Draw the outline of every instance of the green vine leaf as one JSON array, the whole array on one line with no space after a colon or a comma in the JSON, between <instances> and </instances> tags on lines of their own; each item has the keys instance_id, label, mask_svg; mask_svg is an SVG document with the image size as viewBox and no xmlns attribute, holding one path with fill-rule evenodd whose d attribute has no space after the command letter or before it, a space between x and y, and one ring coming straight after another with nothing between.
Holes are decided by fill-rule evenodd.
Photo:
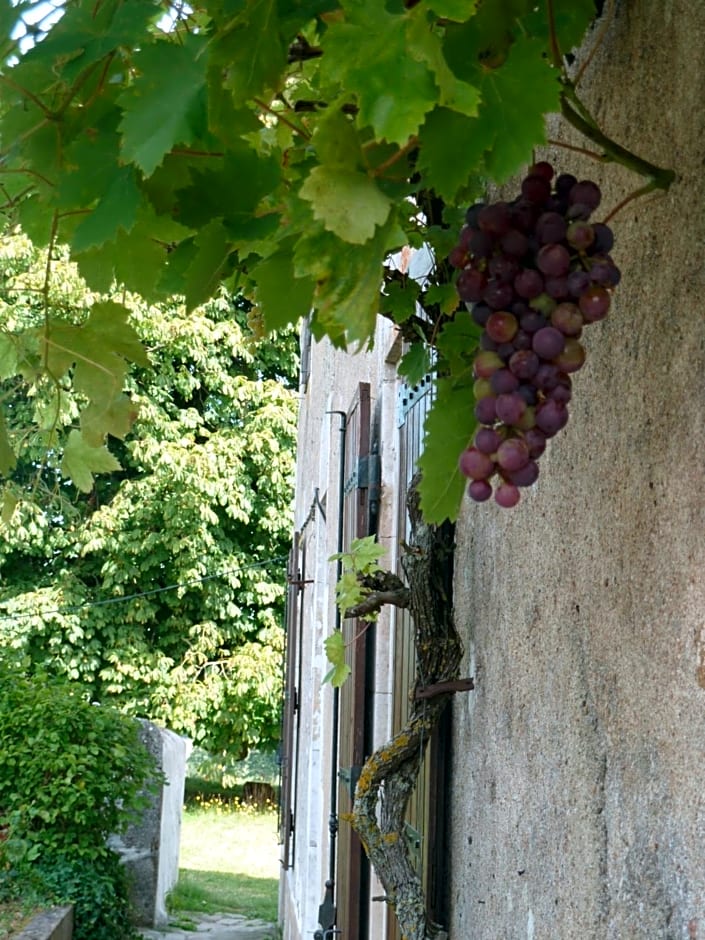
<instances>
[{"instance_id":1,"label":"green vine leaf","mask_svg":"<svg viewBox=\"0 0 705 940\"><path fill-rule=\"evenodd\" d=\"M134 84L122 93L118 101L124 112L120 127L122 134L122 154L124 159L137 164L146 176L150 176L175 144L189 145L193 142L197 128L195 117L206 82L206 36L190 33L177 42L164 39L147 44L135 55L134 66L138 76Z\"/></svg>"},{"instance_id":2,"label":"green vine leaf","mask_svg":"<svg viewBox=\"0 0 705 940\"><path fill-rule=\"evenodd\" d=\"M300 196L312 204L314 217L323 222L325 228L334 233L344 241L355 244L363 244L373 236L375 229L386 221L390 212L391 200L383 194L372 178L363 173L341 167L319 166L313 169L301 187Z\"/></svg>"},{"instance_id":3,"label":"green vine leaf","mask_svg":"<svg viewBox=\"0 0 705 940\"><path fill-rule=\"evenodd\" d=\"M92 490L94 483L94 474L111 472L121 470L121 464L108 450L106 446L102 445L98 447L91 446L78 430L72 430L67 440L61 464L61 470L63 474L71 479L74 484L81 492L88 493Z\"/></svg>"},{"instance_id":4,"label":"green vine leaf","mask_svg":"<svg viewBox=\"0 0 705 940\"><path fill-rule=\"evenodd\" d=\"M346 649L343 636L341 630L337 630L324 640L324 647L328 661L331 663L332 667L323 678L323 683L330 683L335 688L342 686L352 671L350 667L345 661L345 655Z\"/></svg>"}]
</instances>

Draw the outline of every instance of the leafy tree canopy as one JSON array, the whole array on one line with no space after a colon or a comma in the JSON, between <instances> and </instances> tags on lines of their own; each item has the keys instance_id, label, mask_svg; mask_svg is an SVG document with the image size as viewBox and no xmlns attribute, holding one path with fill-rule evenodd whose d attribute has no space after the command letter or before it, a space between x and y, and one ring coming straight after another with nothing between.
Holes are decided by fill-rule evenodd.
<instances>
[{"instance_id":1,"label":"leafy tree canopy","mask_svg":"<svg viewBox=\"0 0 705 940\"><path fill-rule=\"evenodd\" d=\"M7 486L3 537L0 541L0 634L6 657L10 651L36 669L62 674L84 685L92 700L113 702L127 711L163 720L212 750L244 751L253 744L270 745L277 739L282 643L283 568L291 528L290 507L296 412L293 386L297 356L293 331L256 342L247 327L246 303L234 303L224 293L187 315L182 304L148 305L132 295L90 296L75 269L54 248L52 287L45 297L41 290L47 259L23 235L5 236L0 253L0 321L9 336L22 327L25 336L41 328L47 302L53 337L86 335L87 369L99 360L89 348L100 340L90 334L92 318L108 311L140 363L129 376L121 374L120 393L108 406L113 452L92 436L94 407L84 405L87 395L78 364L57 383L39 369L18 389L16 379L6 379L8 435L21 443L12 482ZM92 475L105 467L83 458L83 451L121 468L109 475ZM62 475L75 451L77 465L68 467L79 493ZM135 434L123 440L137 414Z\"/></svg>"},{"instance_id":2,"label":"leafy tree canopy","mask_svg":"<svg viewBox=\"0 0 705 940\"><path fill-rule=\"evenodd\" d=\"M502 182L530 158L531 148L544 142L544 114L559 109L564 79L554 54L578 44L595 9L591 0L482 0L241 0L166 7L153 0L69 0L49 12L46 3L1 1L4 70L0 78L0 174L4 213L42 247L66 244L92 291L107 292L115 283L153 303L179 293L191 311L225 286L255 302L263 327L276 330L311 312L314 332L340 344L368 342L379 312L393 318L411 338L429 333L417 323L418 301L437 326L457 308L445 259L464 206L491 180ZM48 313L53 269L49 263L39 297L47 317L33 332L7 332L0 350L3 377L42 375L57 384L69 373L83 394L81 427L65 444L62 470L85 488L92 473L114 467L103 438L129 426L131 415L121 393L127 361L142 361L121 307L97 302L80 330L55 327ZM471 432L471 378L465 358L441 363L450 383L442 392L444 414L427 428L426 509L430 517L454 516L462 487L443 431L448 420L466 441ZM433 261L421 286L390 266L389 255L402 245L431 245ZM20 443L0 428L0 470L10 472ZM416 351L401 369L413 379L430 361Z\"/></svg>"}]
</instances>

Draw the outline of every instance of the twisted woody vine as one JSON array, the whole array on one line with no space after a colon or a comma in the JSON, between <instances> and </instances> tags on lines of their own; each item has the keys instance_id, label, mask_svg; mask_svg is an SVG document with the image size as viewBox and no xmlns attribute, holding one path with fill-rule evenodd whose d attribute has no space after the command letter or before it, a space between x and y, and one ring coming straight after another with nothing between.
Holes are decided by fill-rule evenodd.
<instances>
[{"instance_id":1,"label":"twisted woody vine","mask_svg":"<svg viewBox=\"0 0 705 940\"><path fill-rule=\"evenodd\" d=\"M380 800L392 799L385 820L398 827L419 765L402 747L402 737L420 755L444 700L471 681L458 678L460 657L446 582L454 521L467 488L472 499L511 508L537 477L542 449L566 422L575 374L587 355L583 332L606 315L621 274L612 256L611 215L638 196L670 187L675 175L612 139L579 95L580 81L617 15L614 1L548 0L204 0L187 4L142 0L69 0L56 6L31 0L0 0L0 211L9 230L21 230L46 254L42 278L29 286L36 303L21 312L5 310L0 326L0 472L5 479L1 520L10 525L18 497L30 498L15 472L29 440L46 442L41 473L90 494L95 473L120 469L110 444L129 436L138 412L125 389L129 367L148 358L131 323L130 293L151 303L178 296L187 314L212 297L234 297L251 307L250 329L260 335L308 317L313 334L343 348L371 343L378 315L390 319L409 344L398 371L411 384L432 371L435 388L410 508L421 553L409 553L408 590L396 593L411 609L417 635L437 658L422 665L407 733L370 758L352 815L376 865L389 874L388 898L408 940L442 935L426 916L421 888L404 854L404 839L382 839L374 821ZM616 162L642 177L642 184L604 217L597 185L532 157L547 141L545 117L557 113L588 142L576 148L572 166ZM51 301L59 250L67 250L89 289L86 301L57 311ZM395 253L405 246L428 248L429 270L417 281L394 266ZM484 204L490 185L503 186L531 163L517 200ZM20 393L46 407L22 424L11 402ZM80 393L65 407L69 383ZM439 613L434 621L420 614L424 606ZM328 650L340 659L338 640Z\"/></svg>"}]
</instances>

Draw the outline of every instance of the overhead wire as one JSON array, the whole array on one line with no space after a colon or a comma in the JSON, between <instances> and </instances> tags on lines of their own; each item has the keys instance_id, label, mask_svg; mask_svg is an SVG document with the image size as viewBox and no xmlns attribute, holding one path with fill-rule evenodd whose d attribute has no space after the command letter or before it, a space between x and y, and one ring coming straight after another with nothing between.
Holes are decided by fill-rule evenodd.
<instances>
[{"instance_id":1,"label":"overhead wire","mask_svg":"<svg viewBox=\"0 0 705 940\"><path fill-rule=\"evenodd\" d=\"M32 612L19 612L12 614L5 614L0 616L0 622L11 620L26 619L36 616L47 616L57 614L67 614L76 613L82 610L106 606L113 604L122 603L156 595L167 592L226 577L230 575L262 567L279 562L284 562L288 559L288 555L280 555L246 565L209 575L126 595L115 596L73 605L68 605L47 610L36 610ZM4 606L15 598L11 598L5 601L0 602L0 606Z\"/></svg>"}]
</instances>

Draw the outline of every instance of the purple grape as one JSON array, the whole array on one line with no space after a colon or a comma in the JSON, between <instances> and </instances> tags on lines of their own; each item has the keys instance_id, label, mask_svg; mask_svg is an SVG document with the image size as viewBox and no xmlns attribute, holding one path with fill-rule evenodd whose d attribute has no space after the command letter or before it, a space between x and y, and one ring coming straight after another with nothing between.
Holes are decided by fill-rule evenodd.
<instances>
[{"instance_id":1,"label":"purple grape","mask_svg":"<svg viewBox=\"0 0 705 940\"><path fill-rule=\"evenodd\" d=\"M474 322L481 326L485 326L487 320L492 312L490 307L485 304L480 303L476 303L473 307L471 316Z\"/></svg>"},{"instance_id":2,"label":"purple grape","mask_svg":"<svg viewBox=\"0 0 705 940\"><path fill-rule=\"evenodd\" d=\"M458 245L451 250L448 256L448 261L451 266L457 269L463 269L468 261L468 255L466 250L462 246Z\"/></svg>"},{"instance_id":3,"label":"purple grape","mask_svg":"<svg viewBox=\"0 0 705 940\"><path fill-rule=\"evenodd\" d=\"M566 336L579 336L582 330L583 324L583 316L578 306L571 303L560 303L554 310L551 315L551 324Z\"/></svg>"},{"instance_id":4,"label":"purple grape","mask_svg":"<svg viewBox=\"0 0 705 940\"><path fill-rule=\"evenodd\" d=\"M489 337L487 333L483 331L480 337L479 342L479 346L481 350L486 351L492 351L497 352L498 344Z\"/></svg>"},{"instance_id":5,"label":"purple grape","mask_svg":"<svg viewBox=\"0 0 705 940\"><path fill-rule=\"evenodd\" d=\"M543 292L544 286L543 278L539 272L530 268L525 268L517 274L514 280L514 289L519 296L526 299L532 299L538 296Z\"/></svg>"},{"instance_id":6,"label":"purple grape","mask_svg":"<svg viewBox=\"0 0 705 940\"><path fill-rule=\"evenodd\" d=\"M477 230L472 230L467 247L469 252L477 259L485 259L491 257L494 247L494 243L492 238L487 233Z\"/></svg>"},{"instance_id":7,"label":"purple grape","mask_svg":"<svg viewBox=\"0 0 705 940\"><path fill-rule=\"evenodd\" d=\"M570 375L561 376L561 377L557 385L547 393L547 397L559 402L567 405L570 401L572 397L572 391L570 379Z\"/></svg>"},{"instance_id":8,"label":"purple grape","mask_svg":"<svg viewBox=\"0 0 705 940\"><path fill-rule=\"evenodd\" d=\"M621 272L614 264L611 258L604 257L594 259L589 271L590 280L600 286L611 288L617 286L621 279Z\"/></svg>"},{"instance_id":9,"label":"purple grape","mask_svg":"<svg viewBox=\"0 0 705 940\"><path fill-rule=\"evenodd\" d=\"M537 221L535 229L537 238L541 245L561 242L566 236L567 228L567 224L564 218L556 212L550 211L542 214Z\"/></svg>"},{"instance_id":10,"label":"purple grape","mask_svg":"<svg viewBox=\"0 0 705 940\"><path fill-rule=\"evenodd\" d=\"M467 225L476 228L478 227L478 217L481 210L485 207L486 203L478 202L467 209L465 218Z\"/></svg>"},{"instance_id":11,"label":"purple grape","mask_svg":"<svg viewBox=\"0 0 705 940\"><path fill-rule=\"evenodd\" d=\"M517 390L517 394L519 394L528 406L532 406L536 404L537 400L537 389L530 384L521 384Z\"/></svg>"},{"instance_id":12,"label":"purple grape","mask_svg":"<svg viewBox=\"0 0 705 940\"><path fill-rule=\"evenodd\" d=\"M515 228L528 235L532 233L537 218L540 213L540 209L532 203L526 200L519 200L512 208L512 221Z\"/></svg>"},{"instance_id":13,"label":"purple grape","mask_svg":"<svg viewBox=\"0 0 705 940\"><path fill-rule=\"evenodd\" d=\"M525 234L516 229L510 229L502 238L500 243L501 247L505 254L513 258L520 259L527 253L529 242Z\"/></svg>"},{"instance_id":14,"label":"purple grape","mask_svg":"<svg viewBox=\"0 0 705 940\"><path fill-rule=\"evenodd\" d=\"M500 395L516 391L519 385L519 379L507 367L494 372L490 379L490 386L495 395Z\"/></svg>"},{"instance_id":15,"label":"purple grape","mask_svg":"<svg viewBox=\"0 0 705 940\"><path fill-rule=\"evenodd\" d=\"M522 182L521 187L522 196L529 202L538 205L542 204L551 196L551 183L544 176L537 174L527 176Z\"/></svg>"},{"instance_id":16,"label":"purple grape","mask_svg":"<svg viewBox=\"0 0 705 940\"><path fill-rule=\"evenodd\" d=\"M596 322L602 319L607 315L610 305L610 295L603 287L595 286L590 288L582 294L578 301L579 306L586 323L591 323Z\"/></svg>"},{"instance_id":17,"label":"purple grape","mask_svg":"<svg viewBox=\"0 0 705 940\"><path fill-rule=\"evenodd\" d=\"M497 399L493 396L486 396L479 399L476 403L474 411L475 416L481 424L492 425L495 421L497 416L496 411L496 407Z\"/></svg>"},{"instance_id":18,"label":"purple grape","mask_svg":"<svg viewBox=\"0 0 705 940\"><path fill-rule=\"evenodd\" d=\"M566 235L566 241L580 252L586 251L593 243L595 238L593 226L584 221L574 221L568 227Z\"/></svg>"},{"instance_id":19,"label":"purple grape","mask_svg":"<svg viewBox=\"0 0 705 940\"><path fill-rule=\"evenodd\" d=\"M512 508L519 502L520 496L519 490L514 484L505 482L498 487L495 493L495 499L498 505L504 508Z\"/></svg>"},{"instance_id":20,"label":"purple grape","mask_svg":"<svg viewBox=\"0 0 705 940\"><path fill-rule=\"evenodd\" d=\"M485 379L489 379L492 374L503 366L503 361L496 352L488 351L482 351L475 358L473 366L474 375L478 378Z\"/></svg>"},{"instance_id":21,"label":"purple grape","mask_svg":"<svg viewBox=\"0 0 705 940\"><path fill-rule=\"evenodd\" d=\"M535 483L539 475L539 468L536 460L530 459L523 467L516 471L513 471L508 474L510 482L519 487L527 487Z\"/></svg>"},{"instance_id":22,"label":"purple grape","mask_svg":"<svg viewBox=\"0 0 705 940\"><path fill-rule=\"evenodd\" d=\"M557 386L560 380L560 370L555 364L548 362L543 362L540 366L533 378L533 383L536 388L544 392L548 392Z\"/></svg>"},{"instance_id":23,"label":"purple grape","mask_svg":"<svg viewBox=\"0 0 705 940\"><path fill-rule=\"evenodd\" d=\"M519 379L523 381L531 379L535 374L539 367L540 362L536 353L529 349L516 351L510 358L509 363L509 368L514 375Z\"/></svg>"},{"instance_id":24,"label":"purple grape","mask_svg":"<svg viewBox=\"0 0 705 940\"><path fill-rule=\"evenodd\" d=\"M538 406L536 410L536 426L548 437L553 436L564 427L568 420L568 412L565 405L548 398L547 400Z\"/></svg>"},{"instance_id":25,"label":"purple grape","mask_svg":"<svg viewBox=\"0 0 705 940\"><path fill-rule=\"evenodd\" d=\"M496 452L503 439L499 432L493 428L481 427L476 432L474 438L474 446L483 453L490 455Z\"/></svg>"},{"instance_id":26,"label":"purple grape","mask_svg":"<svg viewBox=\"0 0 705 940\"><path fill-rule=\"evenodd\" d=\"M467 448L460 456L459 463L459 467L462 474L467 477L474 480L485 479L492 475L495 471L495 464L487 454L483 453L475 448Z\"/></svg>"},{"instance_id":27,"label":"purple grape","mask_svg":"<svg viewBox=\"0 0 705 940\"><path fill-rule=\"evenodd\" d=\"M461 300L472 303L476 303L482 299L482 294L487 283L487 279L484 273L472 268L465 268L459 274L456 283L457 292Z\"/></svg>"},{"instance_id":28,"label":"purple grape","mask_svg":"<svg viewBox=\"0 0 705 940\"><path fill-rule=\"evenodd\" d=\"M478 225L481 230L493 236L502 236L506 234L511 227L512 214L509 205L504 202L499 202L483 207L478 214Z\"/></svg>"},{"instance_id":29,"label":"purple grape","mask_svg":"<svg viewBox=\"0 0 705 940\"><path fill-rule=\"evenodd\" d=\"M519 470L527 464L529 460L529 455L528 446L522 438L516 437L504 440L497 450L497 463L504 471L513 472Z\"/></svg>"},{"instance_id":30,"label":"purple grape","mask_svg":"<svg viewBox=\"0 0 705 940\"><path fill-rule=\"evenodd\" d=\"M570 295L576 298L580 296L591 284L590 278L586 271L582 270L577 270L572 272L568 275L567 282L568 289Z\"/></svg>"},{"instance_id":31,"label":"purple grape","mask_svg":"<svg viewBox=\"0 0 705 940\"><path fill-rule=\"evenodd\" d=\"M473 500L477 502L485 502L492 494L492 486L484 479L471 481L468 489L468 493Z\"/></svg>"},{"instance_id":32,"label":"purple grape","mask_svg":"<svg viewBox=\"0 0 705 940\"><path fill-rule=\"evenodd\" d=\"M529 168L528 175L531 176L541 176L550 182L553 178L554 172L553 166L547 161L538 161Z\"/></svg>"},{"instance_id":33,"label":"purple grape","mask_svg":"<svg viewBox=\"0 0 705 940\"><path fill-rule=\"evenodd\" d=\"M498 344L497 349L497 353L500 357L505 364L511 356L515 350L514 347L513 342L507 342Z\"/></svg>"},{"instance_id":34,"label":"purple grape","mask_svg":"<svg viewBox=\"0 0 705 940\"><path fill-rule=\"evenodd\" d=\"M571 205L582 205L588 207L590 211L594 211L599 205L601 201L601 190L593 181L585 180L577 183L572 187L568 195L568 200Z\"/></svg>"},{"instance_id":35,"label":"purple grape","mask_svg":"<svg viewBox=\"0 0 705 940\"><path fill-rule=\"evenodd\" d=\"M565 300L569 296L568 281L566 276L558 277L547 277L545 283L545 289L547 294L553 299L557 301Z\"/></svg>"},{"instance_id":36,"label":"purple grape","mask_svg":"<svg viewBox=\"0 0 705 940\"><path fill-rule=\"evenodd\" d=\"M603 254L607 254L612 250L614 243L614 236L611 228L607 225L603 223L594 223L593 227L595 238L592 247L593 251Z\"/></svg>"},{"instance_id":37,"label":"purple grape","mask_svg":"<svg viewBox=\"0 0 705 940\"><path fill-rule=\"evenodd\" d=\"M532 459L536 459L542 455L545 450L547 438L543 431L535 427L525 432L524 438L527 444L529 454Z\"/></svg>"},{"instance_id":38,"label":"purple grape","mask_svg":"<svg viewBox=\"0 0 705 940\"><path fill-rule=\"evenodd\" d=\"M568 196L570 192L577 182L577 178L571 174L561 174L556 178L555 185L556 194L560 197Z\"/></svg>"},{"instance_id":39,"label":"purple grape","mask_svg":"<svg viewBox=\"0 0 705 940\"><path fill-rule=\"evenodd\" d=\"M495 310L502 310L511 305L514 294L512 285L507 283L500 283L493 280L488 283L482 294L482 298L486 304Z\"/></svg>"},{"instance_id":40,"label":"purple grape","mask_svg":"<svg viewBox=\"0 0 705 940\"><path fill-rule=\"evenodd\" d=\"M489 379L485 378L478 378L473 384L473 394L476 401L482 398L487 397L492 395Z\"/></svg>"},{"instance_id":41,"label":"purple grape","mask_svg":"<svg viewBox=\"0 0 705 940\"><path fill-rule=\"evenodd\" d=\"M515 425L521 418L525 411L527 406L521 395L516 392L502 394L497 397L495 404L495 410L496 418L505 424L509 426Z\"/></svg>"},{"instance_id":42,"label":"purple grape","mask_svg":"<svg viewBox=\"0 0 705 940\"><path fill-rule=\"evenodd\" d=\"M538 330L547 325L548 321L541 313L535 310L530 310L527 314L521 317L520 322L520 328L530 334L537 332Z\"/></svg>"},{"instance_id":43,"label":"purple grape","mask_svg":"<svg viewBox=\"0 0 705 940\"><path fill-rule=\"evenodd\" d=\"M563 351L565 344L565 337L560 331L554 327L548 326L533 334L532 348L540 358L547 360L552 360Z\"/></svg>"},{"instance_id":44,"label":"purple grape","mask_svg":"<svg viewBox=\"0 0 705 940\"><path fill-rule=\"evenodd\" d=\"M489 336L498 343L503 343L510 342L515 335L518 329L518 323L513 314L499 310L492 313L485 324L485 328Z\"/></svg>"},{"instance_id":45,"label":"purple grape","mask_svg":"<svg viewBox=\"0 0 705 940\"><path fill-rule=\"evenodd\" d=\"M522 350L531 349L531 335L520 328L517 332L512 342L512 344L515 350Z\"/></svg>"},{"instance_id":46,"label":"purple grape","mask_svg":"<svg viewBox=\"0 0 705 940\"><path fill-rule=\"evenodd\" d=\"M553 277L558 277L568 273L570 266L570 255L567 249L561 244L547 244L542 247L537 256L536 262L539 269L543 274Z\"/></svg>"},{"instance_id":47,"label":"purple grape","mask_svg":"<svg viewBox=\"0 0 705 940\"><path fill-rule=\"evenodd\" d=\"M584 347L574 338L567 338L564 350L554 358L553 362L565 373L572 373L580 370L585 363L586 353Z\"/></svg>"},{"instance_id":48,"label":"purple grape","mask_svg":"<svg viewBox=\"0 0 705 940\"><path fill-rule=\"evenodd\" d=\"M488 273L501 284L511 284L519 271L519 266L517 261L513 258L503 255L496 255L490 259L488 266Z\"/></svg>"}]
</instances>

